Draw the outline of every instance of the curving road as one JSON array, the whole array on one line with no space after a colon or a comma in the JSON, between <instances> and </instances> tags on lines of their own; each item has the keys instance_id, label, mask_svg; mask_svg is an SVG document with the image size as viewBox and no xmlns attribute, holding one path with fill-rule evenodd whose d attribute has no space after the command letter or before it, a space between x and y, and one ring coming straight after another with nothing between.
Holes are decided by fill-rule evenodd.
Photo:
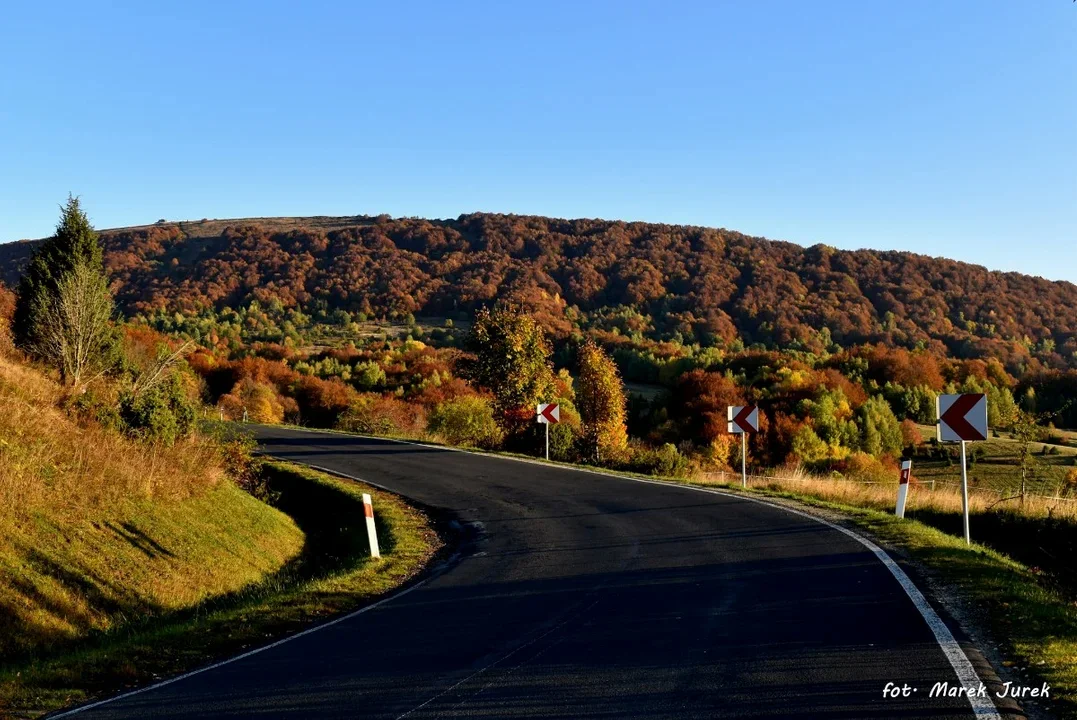
<instances>
[{"instance_id":1,"label":"curving road","mask_svg":"<svg viewBox=\"0 0 1077 720\"><path fill-rule=\"evenodd\" d=\"M879 558L853 537L809 518L738 497L382 440L264 427L258 434L267 453L357 476L483 527L473 553L414 589L344 621L231 663L78 713L79 718L480 718L973 717L968 699L927 697L934 682L960 683L953 665L914 602ZM887 682L919 688L907 698L883 699Z\"/></svg>"}]
</instances>

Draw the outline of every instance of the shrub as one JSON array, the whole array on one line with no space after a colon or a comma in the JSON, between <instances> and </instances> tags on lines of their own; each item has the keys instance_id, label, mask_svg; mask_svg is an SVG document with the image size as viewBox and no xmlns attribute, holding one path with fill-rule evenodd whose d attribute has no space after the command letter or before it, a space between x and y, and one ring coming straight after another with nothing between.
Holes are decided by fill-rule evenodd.
<instances>
[{"instance_id":1,"label":"shrub","mask_svg":"<svg viewBox=\"0 0 1077 720\"><path fill-rule=\"evenodd\" d=\"M77 418L82 422L94 423L108 429L119 431L124 430L124 424L120 414L117 397L113 388L105 384L98 384L88 388L73 398L67 408Z\"/></svg>"},{"instance_id":2,"label":"shrub","mask_svg":"<svg viewBox=\"0 0 1077 720\"><path fill-rule=\"evenodd\" d=\"M293 391L302 419L311 426L332 428L337 426L341 418L349 409L354 401L355 391L338 379L324 380L313 377L301 377L293 384Z\"/></svg>"},{"instance_id":3,"label":"shrub","mask_svg":"<svg viewBox=\"0 0 1077 720\"><path fill-rule=\"evenodd\" d=\"M577 449L580 438L580 425L578 421L574 422L566 421L566 411L562 408L562 421L551 426L549 437L550 459L565 462L575 462L580 459Z\"/></svg>"},{"instance_id":4,"label":"shrub","mask_svg":"<svg viewBox=\"0 0 1077 720\"><path fill-rule=\"evenodd\" d=\"M848 478L870 483L892 483L897 484L898 476L898 471L896 467L873 456L863 452L854 452L847 458L839 463L835 464L835 468Z\"/></svg>"},{"instance_id":5,"label":"shrub","mask_svg":"<svg viewBox=\"0 0 1077 720\"><path fill-rule=\"evenodd\" d=\"M1071 468L1066 473L1062 489L1062 494L1068 496L1077 493L1077 468Z\"/></svg>"},{"instance_id":6,"label":"shrub","mask_svg":"<svg viewBox=\"0 0 1077 720\"><path fill-rule=\"evenodd\" d=\"M365 394L357 397L341 416L335 427L346 431L376 435L397 435L420 436L427 426L425 409L420 405L407 402L393 396L381 396L373 394Z\"/></svg>"},{"instance_id":7,"label":"shrub","mask_svg":"<svg viewBox=\"0 0 1077 720\"><path fill-rule=\"evenodd\" d=\"M196 418L196 411L178 375L173 375L164 382L141 394L126 392L120 396L119 416L123 429L129 434L144 440L172 445L177 439L190 435Z\"/></svg>"},{"instance_id":8,"label":"shrub","mask_svg":"<svg viewBox=\"0 0 1077 720\"><path fill-rule=\"evenodd\" d=\"M923 443L923 438L916 423L908 419L901 421L900 427L903 445L907 447L915 448Z\"/></svg>"},{"instance_id":9,"label":"shrub","mask_svg":"<svg viewBox=\"0 0 1077 720\"><path fill-rule=\"evenodd\" d=\"M666 443L659 447L655 447L638 443L632 443L626 469L636 472L667 477L683 477L687 475L690 468L690 461L671 443Z\"/></svg>"},{"instance_id":10,"label":"shrub","mask_svg":"<svg viewBox=\"0 0 1077 720\"><path fill-rule=\"evenodd\" d=\"M451 444L492 449L500 446L503 439L503 433L495 419L491 404L484 398L477 396L464 396L438 404L429 417L428 430Z\"/></svg>"},{"instance_id":11,"label":"shrub","mask_svg":"<svg viewBox=\"0 0 1077 720\"><path fill-rule=\"evenodd\" d=\"M273 505L279 498L280 494L270 489L264 470L263 461L253 454L258 444L249 435L237 434L220 442L222 464L226 472L236 485L259 500Z\"/></svg>"},{"instance_id":12,"label":"shrub","mask_svg":"<svg viewBox=\"0 0 1077 720\"><path fill-rule=\"evenodd\" d=\"M386 374L383 368L375 362L371 361L366 361L355 364L352 374L352 382L359 388L363 390L372 390L384 386L386 382Z\"/></svg>"}]
</instances>

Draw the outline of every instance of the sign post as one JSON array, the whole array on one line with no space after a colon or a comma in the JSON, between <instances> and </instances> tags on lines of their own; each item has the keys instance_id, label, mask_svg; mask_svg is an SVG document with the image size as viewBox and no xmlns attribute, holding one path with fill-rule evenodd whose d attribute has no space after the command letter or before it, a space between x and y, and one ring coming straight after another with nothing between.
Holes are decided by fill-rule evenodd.
<instances>
[{"instance_id":1,"label":"sign post","mask_svg":"<svg viewBox=\"0 0 1077 720\"><path fill-rule=\"evenodd\" d=\"M987 407L987 396L983 394L955 394L938 396L936 402L938 423L937 430L937 438L939 442L959 442L961 447L962 497L963 505L963 526L966 542L970 544L967 461L966 442L987 440L988 434Z\"/></svg>"},{"instance_id":2,"label":"sign post","mask_svg":"<svg viewBox=\"0 0 1077 720\"><path fill-rule=\"evenodd\" d=\"M728 434L741 434L742 456L742 487L747 489L746 472L746 437L748 433L757 432L759 423L759 411L757 406L751 405L747 406L727 406Z\"/></svg>"},{"instance_id":3,"label":"sign post","mask_svg":"<svg viewBox=\"0 0 1077 720\"><path fill-rule=\"evenodd\" d=\"M896 508L895 515L899 518L904 518L907 497L910 480L912 460L908 459L901 459L901 466Z\"/></svg>"},{"instance_id":4,"label":"sign post","mask_svg":"<svg viewBox=\"0 0 1077 720\"><path fill-rule=\"evenodd\" d=\"M549 403L547 404L539 404L537 407L537 422L545 425L545 460L549 460L549 425L559 423L559 407L557 403Z\"/></svg>"}]
</instances>

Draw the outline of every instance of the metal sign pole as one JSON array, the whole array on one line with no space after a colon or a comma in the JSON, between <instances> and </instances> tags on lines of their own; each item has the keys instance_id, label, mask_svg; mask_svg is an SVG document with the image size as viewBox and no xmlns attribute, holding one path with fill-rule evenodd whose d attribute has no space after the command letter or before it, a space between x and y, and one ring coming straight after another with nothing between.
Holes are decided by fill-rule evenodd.
<instances>
[{"instance_id":1,"label":"metal sign pole","mask_svg":"<svg viewBox=\"0 0 1077 720\"><path fill-rule=\"evenodd\" d=\"M969 518L968 484L966 454L966 441L962 440L960 444L961 448L962 493L963 507L963 516L964 536L967 544L971 544L970 535Z\"/></svg>"},{"instance_id":2,"label":"metal sign pole","mask_svg":"<svg viewBox=\"0 0 1077 720\"><path fill-rule=\"evenodd\" d=\"M742 488L747 489L746 474L746 437L747 433L741 432L742 442Z\"/></svg>"},{"instance_id":3,"label":"metal sign pole","mask_svg":"<svg viewBox=\"0 0 1077 720\"><path fill-rule=\"evenodd\" d=\"M546 461L549 461L549 429L550 425L547 421L545 424L545 457Z\"/></svg>"}]
</instances>

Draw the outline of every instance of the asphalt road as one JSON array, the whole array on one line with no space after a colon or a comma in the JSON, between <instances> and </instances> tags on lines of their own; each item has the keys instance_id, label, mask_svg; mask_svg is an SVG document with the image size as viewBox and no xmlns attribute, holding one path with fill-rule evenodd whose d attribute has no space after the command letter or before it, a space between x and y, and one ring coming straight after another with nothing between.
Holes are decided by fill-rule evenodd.
<instances>
[{"instance_id":1,"label":"asphalt road","mask_svg":"<svg viewBox=\"0 0 1077 720\"><path fill-rule=\"evenodd\" d=\"M416 589L348 620L230 664L80 713L80 718L474 718L971 717L967 699L927 697L935 681L959 682L927 623L890 571L856 539L810 519L740 498L388 441L266 428L259 433L267 453L355 475L429 505L448 509L464 522L481 524L482 534L469 555ZM907 698L883 699L887 682L919 688Z\"/></svg>"}]
</instances>

